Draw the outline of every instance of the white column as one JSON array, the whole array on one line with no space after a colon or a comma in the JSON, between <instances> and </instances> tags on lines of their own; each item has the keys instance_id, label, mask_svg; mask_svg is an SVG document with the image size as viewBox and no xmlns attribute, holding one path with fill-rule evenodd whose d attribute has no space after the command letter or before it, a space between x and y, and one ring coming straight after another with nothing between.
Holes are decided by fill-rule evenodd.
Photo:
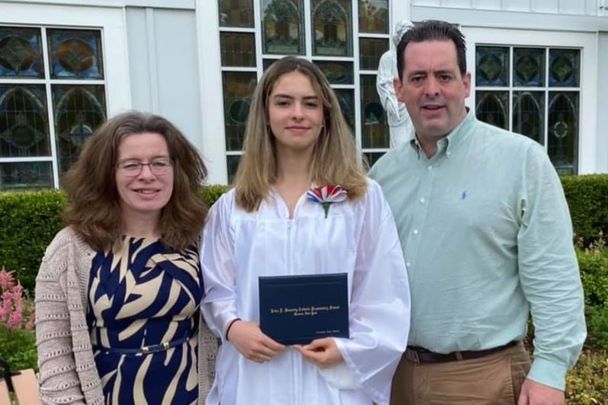
<instances>
[{"instance_id":1,"label":"white column","mask_svg":"<svg viewBox=\"0 0 608 405\"><path fill-rule=\"evenodd\" d=\"M202 128L202 144L201 153L209 171L208 184L227 184L227 176L223 100L218 10L218 1L196 0L196 12L200 81L201 116Z\"/></svg>"}]
</instances>

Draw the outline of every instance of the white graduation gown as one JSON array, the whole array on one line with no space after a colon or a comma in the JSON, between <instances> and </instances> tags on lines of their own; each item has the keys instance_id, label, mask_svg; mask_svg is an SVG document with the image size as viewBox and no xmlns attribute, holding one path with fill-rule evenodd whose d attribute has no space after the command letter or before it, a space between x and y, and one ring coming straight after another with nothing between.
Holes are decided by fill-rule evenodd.
<instances>
[{"instance_id":1,"label":"white graduation gown","mask_svg":"<svg viewBox=\"0 0 608 405\"><path fill-rule=\"evenodd\" d=\"M205 287L202 309L209 326L223 340L217 358L215 382L207 399L207 405L258 405L277 404L354 405L387 404L389 400L391 379L407 342L410 312L410 297L404 260L392 214L377 183L370 179L368 191L362 199L354 203L348 201L332 204L326 218L322 206L302 196L297 203L293 220L289 218L288 208L280 196L273 192L256 212L248 213L236 205L233 190L226 193L211 208L200 248ZM262 365L248 360L225 338L225 328L234 317L259 323L258 276L336 273L345 271L348 275L350 338L335 338L345 363L322 370L306 360L294 349L290 348Z\"/></svg>"}]
</instances>

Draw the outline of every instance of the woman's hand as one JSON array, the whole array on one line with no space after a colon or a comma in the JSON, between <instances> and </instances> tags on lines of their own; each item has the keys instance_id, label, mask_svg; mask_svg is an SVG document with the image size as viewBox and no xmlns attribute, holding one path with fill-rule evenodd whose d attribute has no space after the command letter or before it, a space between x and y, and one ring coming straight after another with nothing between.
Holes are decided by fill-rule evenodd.
<instances>
[{"instance_id":1,"label":"woman's hand","mask_svg":"<svg viewBox=\"0 0 608 405\"><path fill-rule=\"evenodd\" d=\"M312 362L320 368L327 368L343 362L344 361L340 352L333 338L324 338L320 339L316 339L309 344L304 346L298 345L293 346L297 351L301 353L304 358Z\"/></svg>"},{"instance_id":2,"label":"woman's hand","mask_svg":"<svg viewBox=\"0 0 608 405\"><path fill-rule=\"evenodd\" d=\"M246 359L259 363L269 361L275 356L285 350L287 347L275 341L263 333L257 324L249 321L238 320L233 323L228 332L228 339Z\"/></svg>"}]
</instances>

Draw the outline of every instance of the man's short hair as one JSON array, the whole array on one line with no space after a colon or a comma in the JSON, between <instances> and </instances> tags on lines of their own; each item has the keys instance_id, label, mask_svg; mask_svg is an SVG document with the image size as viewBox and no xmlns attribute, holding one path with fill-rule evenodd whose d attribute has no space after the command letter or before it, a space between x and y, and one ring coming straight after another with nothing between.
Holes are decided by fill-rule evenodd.
<instances>
[{"instance_id":1,"label":"man's short hair","mask_svg":"<svg viewBox=\"0 0 608 405\"><path fill-rule=\"evenodd\" d=\"M419 42L435 40L443 41L444 40L453 42L456 48L458 66L461 74L465 75L467 70L466 63L466 45L464 36L460 30L454 25L444 21L436 20L426 20L419 23L415 23L413 27L406 31L402 37L397 47L397 64L399 79L403 80L403 70L405 66L404 53L407 46L410 42Z\"/></svg>"}]
</instances>

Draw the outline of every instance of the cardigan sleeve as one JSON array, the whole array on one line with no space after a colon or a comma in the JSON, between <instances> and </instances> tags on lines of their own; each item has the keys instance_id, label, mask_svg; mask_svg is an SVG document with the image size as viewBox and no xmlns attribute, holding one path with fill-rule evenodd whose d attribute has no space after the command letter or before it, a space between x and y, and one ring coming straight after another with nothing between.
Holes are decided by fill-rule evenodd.
<instances>
[{"instance_id":1,"label":"cardigan sleeve","mask_svg":"<svg viewBox=\"0 0 608 405\"><path fill-rule=\"evenodd\" d=\"M67 280L68 244L63 242L59 234L49 246L42 261L40 269L36 279L35 298L36 328L36 337L38 356L40 397L43 404L85 404L85 400L76 368L76 362L74 357L67 299Z\"/></svg>"}]
</instances>

